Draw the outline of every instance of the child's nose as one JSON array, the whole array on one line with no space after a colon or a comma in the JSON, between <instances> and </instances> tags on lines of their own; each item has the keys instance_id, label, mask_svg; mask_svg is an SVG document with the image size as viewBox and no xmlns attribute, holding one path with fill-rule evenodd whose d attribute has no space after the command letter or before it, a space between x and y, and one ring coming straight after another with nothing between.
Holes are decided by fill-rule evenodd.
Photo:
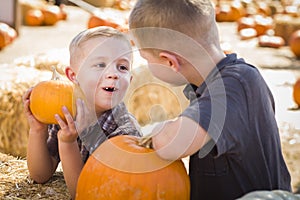
<instances>
[{"instance_id":1,"label":"child's nose","mask_svg":"<svg viewBox=\"0 0 300 200\"><path fill-rule=\"evenodd\" d=\"M119 77L118 73L117 72L109 71L111 72L107 72L106 77L108 79L118 79Z\"/></svg>"},{"instance_id":2,"label":"child's nose","mask_svg":"<svg viewBox=\"0 0 300 200\"><path fill-rule=\"evenodd\" d=\"M118 74L117 70L116 70L112 68L108 69L107 68L106 75L105 77L109 79L118 79L119 78L119 74Z\"/></svg>"}]
</instances>

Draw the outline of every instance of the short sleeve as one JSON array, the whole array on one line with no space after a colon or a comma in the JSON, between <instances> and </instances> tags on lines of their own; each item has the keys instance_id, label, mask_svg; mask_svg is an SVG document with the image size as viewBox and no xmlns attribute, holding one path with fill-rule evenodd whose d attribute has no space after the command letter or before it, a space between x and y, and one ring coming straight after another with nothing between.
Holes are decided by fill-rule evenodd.
<instances>
[{"instance_id":1,"label":"short sleeve","mask_svg":"<svg viewBox=\"0 0 300 200\"><path fill-rule=\"evenodd\" d=\"M233 77L225 77L227 76L214 80L206 85L208 86L203 90L202 94L192 101L190 105L182 114L182 115L190 118L197 122L202 128L206 130L214 142L207 146L208 150L202 149L202 151L209 152L215 143L217 145L218 155L229 151L233 149L233 145L236 145L236 141L239 131L246 127L241 127L241 125L247 123L245 122L247 115L247 110L245 94L244 90L239 80Z\"/></svg>"}]
</instances>

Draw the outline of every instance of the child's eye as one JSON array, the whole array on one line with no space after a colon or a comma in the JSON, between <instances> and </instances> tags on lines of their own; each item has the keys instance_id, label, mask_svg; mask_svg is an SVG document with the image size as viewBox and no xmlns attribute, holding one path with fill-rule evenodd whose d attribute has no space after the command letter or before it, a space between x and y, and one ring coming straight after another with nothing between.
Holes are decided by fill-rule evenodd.
<instances>
[{"instance_id":1,"label":"child's eye","mask_svg":"<svg viewBox=\"0 0 300 200\"><path fill-rule=\"evenodd\" d=\"M125 65L119 65L119 67L118 68L122 71L128 71L129 69L129 67Z\"/></svg>"},{"instance_id":2,"label":"child's eye","mask_svg":"<svg viewBox=\"0 0 300 200\"><path fill-rule=\"evenodd\" d=\"M106 63L98 63L100 64L96 64L95 66L101 68L105 68L106 67Z\"/></svg>"}]
</instances>

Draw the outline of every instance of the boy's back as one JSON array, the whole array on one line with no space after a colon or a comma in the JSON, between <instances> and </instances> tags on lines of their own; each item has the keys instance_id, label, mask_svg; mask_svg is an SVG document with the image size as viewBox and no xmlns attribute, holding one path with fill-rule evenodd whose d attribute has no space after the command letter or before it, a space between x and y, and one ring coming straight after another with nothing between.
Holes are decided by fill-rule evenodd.
<instances>
[{"instance_id":1,"label":"boy's back","mask_svg":"<svg viewBox=\"0 0 300 200\"><path fill-rule=\"evenodd\" d=\"M199 112L211 116L207 122L205 118L200 118L200 125L208 130L214 131L208 131L216 146L204 157L199 159L199 152L191 156L190 161L190 173L192 184L192 199L234 199L250 191L258 189L265 189L267 190L278 189L290 190L290 177L282 156L280 145L280 140L277 126L274 114L274 101L268 87L256 68L245 63L241 60L236 60L236 56L232 54L220 62L217 67L224 83L224 94L220 96L220 90L215 90L212 88L217 79L217 73L213 76L209 76L206 83L207 86L200 86L196 92L202 99L207 98L212 98L214 102L222 102L226 112L224 122L214 121L215 118L212 113L213 106L218 107L217 104L209 106L206 101L195 101L195 106L199 106ZM196 114L191 106L182 114L195 119ZM219 128L209 129L210 122ZM222 99L226 95L226 100ZM221 191L216 193L216 189ZM272 154L277 156L268 156ZM210 88L209 92L206 87ZM205 150L205 146L201 151ZM254 149L257 151L250 151Z\"/></svg>"}]
</instances>

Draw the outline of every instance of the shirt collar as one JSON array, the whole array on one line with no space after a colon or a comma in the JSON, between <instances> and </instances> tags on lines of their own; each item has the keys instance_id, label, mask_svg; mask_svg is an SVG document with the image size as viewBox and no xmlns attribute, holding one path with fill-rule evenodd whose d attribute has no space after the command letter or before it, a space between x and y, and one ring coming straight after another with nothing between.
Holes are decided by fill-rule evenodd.
<instances>
[{"instance_id":1,"label":"shirt collar","mask_svg":"<svg viewBox=\"0 0 300 200\"><path fill-rule=\"evenodd\" d=\"M127 114L127 110L125 105L124 102L122 102L118 104L118 105L111 109L105 112L98 118L98 122L100 126L105 132L110 133L111 133L116 130L118 126L117 121L118 121L117 119L121 116L123 116Z\"/></svg>"},{"instance_id":2,"label":"shirt collar","mask_svg":"<svg viewBox=\"0 0 300 200\"><path fill-rule=\"evenodd\" d=\"M192 100L201 95L203 92L207 87L207 83L208 83L217 76L218 73L227 65L229 65L235 63L237 59L237 55L234 53L232 54L227 54L225 58L224 58L218 63L217 64L209 74L203 83L199 86L193 85L194 84L189 84L185 87L183 92L187 99Z\"/></svg>"}]
</instances>

